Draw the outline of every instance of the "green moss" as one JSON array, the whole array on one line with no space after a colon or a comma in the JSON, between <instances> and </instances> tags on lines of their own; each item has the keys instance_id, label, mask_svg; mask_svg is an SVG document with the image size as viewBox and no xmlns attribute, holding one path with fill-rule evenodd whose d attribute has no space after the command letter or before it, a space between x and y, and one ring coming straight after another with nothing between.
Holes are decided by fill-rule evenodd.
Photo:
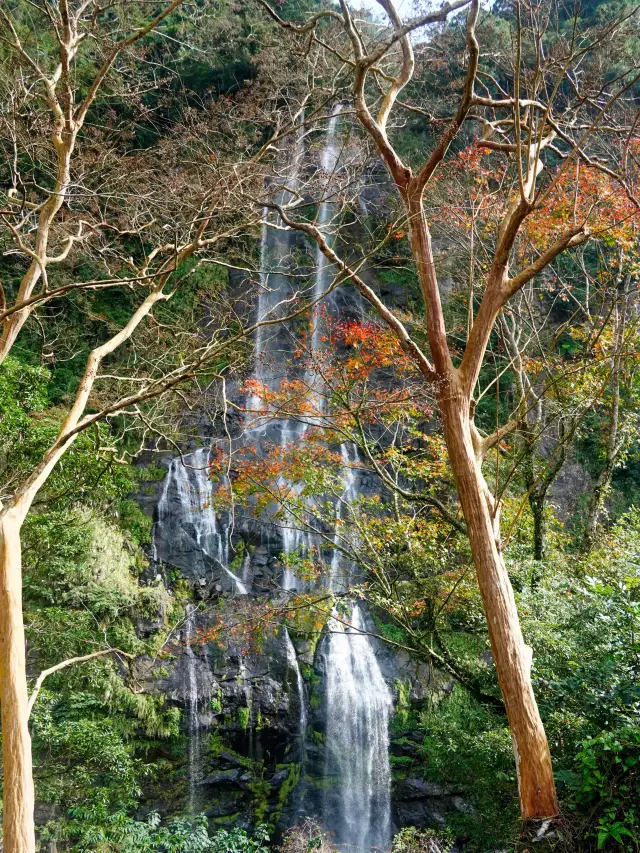
<instances>
[{"instance_id":1,"label":"green moss","mask_svg":"<svg viewBox=\"0 0 640 853\"><path fill-rule=\"evenodd\" d=\"M240 707L237 711L237 718L240 725L245 731L248 728L250 716L250 709L247 707Z\"/></svg>"},{"instance_id":2,"label":"green moss","mask_svg":"<svg viewBox=\"0 0 640 853\"><path fill-rule=\"evenodd\" d=\"M397 678L394 682L394 688L397 696L396 701L394 718L392 718L391 726L392 732L401 731L407 728L411 717L411 685L409 681L405 681Z\"/></svg>"},{"instance_id":3,"label":"green moss","mask_svg":"<svg viewBox=\"0 0 640 853\"><path fill-rule=\"evenodd\" d=\"M314 667L299 660L299 667L304 681L312 687L319 686L322 680L320 675Z\"/></svg>"},{"instance_id":4,"label":"green moss","mask_svg":"<svg viewBox=\"0 0 640 853\"><path fill-rule=\"evenodd\" d=\"M221 737L219 732L214 731L210 733L209 742L209 750L213 756L218 756L224 747Z\"/></svg>"},{"instance_id":5,"label":"green moss","mask_svg":"<svg viewBox=\"0 0 640 853\"><path fill-rule=\"evenodd\" d=\"M259 779L249 785L249 790L253 793L254 801L252 807L253 815L255 826L265 822L268 810L268 799L270 791L269 783L263 779Z\"/></svg>"},{"instance_id":6,"label":"green moss","mask_svg":"<svg viewBox=\"0 0 640 853\"><path fill-rule=\"evenodd\" d=\"M277 769L289 768L289 773L279 790L277 806L271 814L269 828L271 834L275 829L275 827L279 821L283 810L291 794L300 780L300 765L296 763L292 763L287 765L277 765Z\"/></svg>"},{"instance_id":7,"label":"green moss","mask_svg":"<svg viewBox=\"0 0 640 853\"><path fill-rule=\"evenodd\" d=\"M313 743L318 747L323 748L325 744L326 739L324 734L314 729L311 729L310 736Z\"/></svg>"},{"instance_id":8,"label":"green moss","mask_svg":"<svg viewBox=\"0 0 640 853\"><path fill-rule=\"evenodd\" d=\"M240 539L234 546L235 554L229 565L232 570L237 570L241 568L244 559L245 553L245 545L244 540Z\"/></svg>"},{"instance_id":9,"label":"green moss","mask_svg":"<svg viewBox=\"0 0 640 853\"><path fill-rule=\"evenodd\" d=\"M413 764L413 759L409 756L400 756L390 755L389 760L392 767L397 766L404 766Z\"/></svg>"},{"instance_id":10,"label":"green moss","mask_svg":"<svg viewBox=\"0 0 640 853\"><path fill-rule=\"evenodd\" d=\"M212 756L217 757L223 751L234 757L243 768L255 775L260 775L262 771L262 762L242 755L234 750L231 746L224 742L219 732L215 731L210 734L209 741L209 751Z\"/></svg>"},{"instance_id":11,"label":"green moss","mask_svg":"<svg viewBox=\"0 0 640 853\"><path fill-rule=\"evenodd\" d=\"M307 609L302 608L295 612L294 618L287 622L288 629L293 639L302 638L309 642L310 646L309 653L314 657L316 649L324 628L323 622L318 620L318 616L311 608ZM329 611L332 606L332 602L327 602L326 606Z\"/></svg>"},{"instance_id":12,"label":"green moss","mask_svg":"<svg viewBox=\"0 0 640 853\"><path fill-rule=\"evenodd\" d=\"M324 776L322 777L315 777L310 780L313 787L318 790L322 791L326 790L330 790L336 786L339 782L338 776Z\"/></svg>"},{"instance_id":13,"label":"green moss","mask_svg":"<svg viewBox=\"0 0 640 853\"><path fill-rule=\"evenodd\" d=\"M215 817L211 819L214 825L222 827L235 827L237 824L240 817L240 812L230 815L218 817Z\"/></svg>"},{"instance_id":14,"label":"green moss","mask_svg":"<svg viewBox=\"0 0 640 853\"><path fill-rule=\"evenodd\" d=\"M222 704L223 696L222 692L219 687L218 687L211 697L210 702L210 708L214 714L220 714L223 709Z\"/></svg>"},{"instance_id":15,"label":"green moss","mask_svg":"<svg viewBox=\"0 0 640 853\"><path fill-rule=\"evenodd\" d=\"M188 601L191 599L193 592L191 585L185 580L179 577L174 584L173 591L176 598L184 602Z\"/></svg>"},{"instance_id":16,"label":"green moss","mask_svg":"<svg viewBox=\"0 0 640 853\"><path fill-rule=\"evenodd\" d=\"M405 632L395 624L382 621L374 612L373 619L375 624L382 636L394 642L405 644L407 643L407 638Z\"/></svg>"}]
</instances>

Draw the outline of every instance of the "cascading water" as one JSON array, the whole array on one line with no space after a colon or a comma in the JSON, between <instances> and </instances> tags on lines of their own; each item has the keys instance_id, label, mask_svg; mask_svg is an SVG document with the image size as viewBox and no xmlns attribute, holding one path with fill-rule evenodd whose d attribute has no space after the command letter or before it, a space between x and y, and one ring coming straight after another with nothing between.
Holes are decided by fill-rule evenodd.
<instances>
[{"instance_id":1,"label":"cascading water","mask_svg":"<svg viewBox=\"0 0 640 853\"><path fill-rule=\"evenodd\" d=\"M290 555L296 553L304 553L311 547L310 535L301 528L291 513L287 511L281 531L284 555ZM282 453L286 453L288 447L292 446L303 438L306 426L302 424L294 424L289 420L282 425L281 440ZM291 568L285 565L282 580L282 588L289 591L299 589L301 585ZM288 483L282 477L279 484L281 488L290 490L297 488Z\"/></svg>"},{"instance_id":2,"label":"cascading water","mask_svg":"<svg viewBox=\"0 0 640 853\"><path fill-rule=\"evenodd\" d=\"M232 582L235 589L239 594L248 594L247 586L229 569L229 552L226 525L219 525L213 505L214 491L209 474L210 449L201 448L190 454L174 458L171 462L165 478L157 508L156 524L154 525L152 551L155 560L161 559L203 577L213 568L221 569Z\"/></svg>"},{"instance_id":3,"label":"cascading water","mask_svg":"<svg viewBox=\"0 0 640 853\"><path fill-rule=\"evenodd\" d=\"M349 627L334 617L330 619L322 651L326 683L326 772L329 784L323 804L323 822L326 829L335 833L337 842L359 851L367 851L374 847L382 851L388 847L391 835L390 810L389 718L392 708L392 697L382 675L369 637L359 632L366 629L360 605L356 605L353 609Z\"/></svg>"},{"instance_id":4,"label":"cascading water","mask_svg":"<svg viewBox=\"0 0 640 853\"><path fill-rule=\"evenodd\" d=\"M258 297L257 322L274 318L280 308L293 294L290 276L293 270L292 253L295 246L294 236L291 231L285 230L281 218L264 207L260 251L260 287ZM281 329L271 326L258 326L256 335L254 379L258 386L275 390L284 376L282 371L283 355L287 349L286 342L282 340ZM279 169L287 172L286 188L281 189L276 198L277 203L284 204L291 200L299 184L299 176L304 154L304 116L302 114L299 133L295 137L293 145L283 149L280 156ZM287 555L303 550L307 544L305 535L297 528L294 520L288 515L281 529L283 553ZM304 432L304 425L287 420L279 422L281 447L284 453L287 447L300 439ZM281 585L284 590L295 590L298 584L293 571L286 565L283 570ZM254 391L246 405L250 413L263 411L265 407L258 391ZM261 430L261 417L250 414L248 422L249 432L252 437ZM286 483L282 479L280 486L285 487Z\"/></svg>"},{"instance_id":5,"label":"cascading water","mask_svg":"<svg viewBox=\"0 0 640 853\"><path fill-rule=\"evenodd\" d=\"M338 130L339 118L342 107L339 103L330 116L320 162L320 170L325 183L322 202L319 206L316 221L317 227L324 232L331 218L335 203L331 190L333 178L339 159ZM312 359L312 368L307 371L306 382L313 405L313 410L319 414L322 407L322 397L317 387L318 377L313 370L314 354L319 351L321 332L321 306L319 302L328 287L331 267L318 247L316 253L316 269L313 292L314 305L312 313L312 334L311 339ZM294 519L289 515L286 520L290 525L283 527L283 546L285 554L308 551L312 544L308 535L298 528ZM307 424L288 421L282 426L281 443L283 450L303 439ZM286 566L283 573L282 587L286 590L296 590L299 585L292 570ZM328 242L332 242L331 235L327 235Z\"/></svg>"},{"instance_id":6,"label":"cascading water","mask_svg":"<svg viewBox=\"0 0 640 853\"><path fill-rule=\"evenodd\" d=\"M200 777L201 744L198 702L198 691L196 665L196 656L192 646L196 631L196 623L195 619L196 609L193 604L188 604L186 608L186 616L183 634L183 640L185 644L185 655L187 660L186 724L188 740L188 764L187 768L188 780L188 797L187 804L189 813L194 814L197 807L197 787Z\"/></svg>"},{"instance_id":7,"label":"cascading water","mask_svg":"<svg viewBox=\"0 0 640 853\"><path fill-rule=\"evenodd\" d=\"M331 784L324 797L322 821L326 829L334 833L337 841L363 851L386 848L390 840L390 783L388 723L393 701L376 659L374 645L364 633L364 609L356 604L347 626L334 615L329 621L329 631L319 649L326 690L325 771ZM251 589L249 550L238 578L229 567L229 521L217 518L213 508L214 489L209 477L210 450L202 449L172 460L162 488L154 528L152 556L203 578L215 570L227 577L236 593L245 594ZM281 304L292 296L292 255L296 241L271 212L265 209L260 252L261 276L257 319L277 316ZM201 746L198 700L197 657L191 644L196 634L196 610L190 604L182 636L187 664L186 723L189 739L188 766L188 807L192 813L201 805L198 801ZM275 390L286 375L291 351L291 330L262 326L256 334L256 362L254 375L257 385ZM332 177L339 164L339 106L330 117L320 167L326 186L323 201L318 210L316 222L329 241L333 240L331 222L336 209ZM302 440L306 426L289 419L266 425L258 413L264 406L257 390L248 402L247 432L250 440L259 443L266 430L283 451ZM336 505L336 528L334 546L342 543L351 507L359 495L358 458L356 447L344 443L340 448L343 467L343 488ZM304 762L308 707L303 680L293 643L285 629L284 640L288 667L294 675L299 706L298 727ZM308 552L315 543L289 515L281 527L281 542L283 553ZM348 591L351 566L338 547L333 548L328 586L335 594ZM243 687L248 715L247 734L250 751L255 740L252 679L244 660L240 659L238 677ZM303 157L302 136L284 152L289 164L279 163L280 172L290 169L289 190L296 187ZM313 291L317 300L326 292L333 269L318 250ZM323 314L317 305L313 310L311 344L314 353L320 352ZM305 377L313 397L321 408L320 378L309 371ZM281 584L288 591L302 588L289 567L284 569ZM287 189L280 192L281 203L292 197Z\"/></svg>"},{"instance_id":8,"label":"cascading water","mask_svg":"<svg viewBox=\"0 0 640 853\"><path fill-rule=\"evenodd\" d=\"M286 650L287 660L290 669L293 670L296 676L296 685L299 707L299 713L298 717L299 723L299 736L304 741L308 721L303 678L301 673L295 648L286 627L283 631Z\"/></svg>"},{"instance_id":9,"label":"cascading water","mask_svg":"<svg viewBox=\"0 0 640 853\"><path fill-rule=\"evenodd\" d=\"M257 322L277 318L279 309L293 294L290 277L293 271L292 252L295 245L293 232L286 229L279 215L264 207L260 249L260 272L257 314ZM281 327L259 325L256 332L254 378L259 385L275 389L282 377L279 371L282 355ZM300 170L304 153L304 115L301 115L300 129L292 144L283 148L279 156L279 170L287 173L285 185L276 195L276 204L283 205L290 201L298 187ZM254 392L248 402L247 408L254 412L263 410L264 405L258 392Z\"/></svg>"},{"instance_id":10,"label":"cascading water","mask_svg":"<svg viewBox=\"0 0 640 853\"><path fill-rule=\"evenodd\" d=\"M326 233L327 228L335 208L335 202L331 189L334 182L333 178L340 156L338 129L342 105L338 104L331 114L328 125L325 144L322 152L320 166L321 172L325 179L325 188L323 200L319 206L316 221L316 226L324 235L330 246L333 241L331 235ZM320 300L328 287L332 266L318 245L316 251L316 272L314 284L314 300ZM321 311L321 304L315 304L313 315L312 352L318 352L322 332Z\"/></svg>"},{"instance_id":11,"label":"cascading water","mask_svg":"<svg viewBox=\"0 0 640 853\"><path fill-rule=\"evenodd\" d=\"M360 605L355 605L348 628L335 618L331 618L322 651L326 691L326 718L325 741L326 773L334 783L325 795L322 818L325 828L334 833L337 840L358 850L385 849L390 842L390 777L388 728L392 699L377 662L373 646L367 636L362 633L364 618ZM339 105L330 116L320 167L325 186L324 197L317 213L316 223L331 244L331 220L336 208L332 189L340 155L338 134L340 110ZM343 491L337 502L334 546L342 543L340 522L346 522L350 506L358 497L358 483L354 470L359 458L355 446L342 444L340 449L343 466ZM331 591L342 592L348 589L351 566L338 547L334 547L328 584ZM316 254L316 271L313 295L319 301L331 283L332 268L318 247ZM283 531L283 549L286 555L310 547L308 537L296 528L295 519ZM292 669L295 663L300 705L300 731L305 732L307 726L303 683L292 643L286 635L287 653ZM311 364L321 347L323 314L320 304L315 304L312 315ZM303 438L305 426L288 420L281 424L280 442L283 449ZM320 417L323 396L317 384L322 381L310 368L305 378L311 400ZM271 289L261 288L263 306L259 306L259 317L265 316L263 290L272 300L274 291L282 299L286 282L276 280ZM282 582L284 589L296 589L296 579L287 567ZM266 245L269 235L264 231L261 258L266 260L272 250ZM268 354L264 339L257 341L260 361ZM277 361L278 353L270 352L271 359ZM256 377L264 382L257 367Z\"/></svg>"},{"instance_id":12,"label":"cascading water","mask_svg":"<svg viewBox=\"0 0 640 853\"><path fill-rule=\"evenodd\" d=\"M340 447L343 477L343 491L336 505L336 527L334 537L334 547L332 557L329 580L329 589L333 591L344 591L348 586L349 563L345 559L340 546L344 543L341 529L348 512L352 511L353 504L358 496L358 487L353 465L358 461L357 451L354 445L350 446L343 442Z\"/></svg>"}]
</instances>

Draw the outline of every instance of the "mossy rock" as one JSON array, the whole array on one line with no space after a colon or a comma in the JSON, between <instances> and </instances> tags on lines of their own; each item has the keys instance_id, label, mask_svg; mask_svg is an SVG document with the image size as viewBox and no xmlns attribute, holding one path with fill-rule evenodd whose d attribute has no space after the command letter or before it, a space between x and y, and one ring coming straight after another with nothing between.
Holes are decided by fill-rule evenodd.
<instances>
[{"instance_id":1,"label":"mossy rock","mask_svg":"<svg viewBox=\"0 0 640 853\"><path fill-rule=\"evenodd\" d=\"M245 730L248 728L250 717L250 709L247 707L241 707L237 709L237 718L238 722L243 730Z\"/></svg>"},{"instance_id":2,"label":"mossy rock","mask_svg":"<svg viewBox=\"0 0 640 853\"><path fill-rule=\"evenodd\" d=\"M326 740L325 734L314 729L311 729L310 738L313 743L320 748L324 748Z\"/></svg>"}]
</instances>

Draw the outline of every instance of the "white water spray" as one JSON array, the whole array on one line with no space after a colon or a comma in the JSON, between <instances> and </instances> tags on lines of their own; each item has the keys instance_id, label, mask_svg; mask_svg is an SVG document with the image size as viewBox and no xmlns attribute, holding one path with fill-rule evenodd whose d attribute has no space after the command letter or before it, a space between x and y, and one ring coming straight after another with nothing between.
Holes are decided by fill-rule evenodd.
<instances>
[{"instance_id":1,"label":"white water spray","mask_svg":"<svg viewBox=\"0 0 640 853\"><path fill-rule=\"evenodd\" d=\"M287 275L291 273L291 254L294 247L293 233L285 228L280 216L265 206L263 214L260 249L260 265L257 322L277 318L279 308L293 292ZM254 379L261 385L274 389L279 381L278 365L281 361L279 327L259 325L256 332ZM304 113L301 113L299 130L291 145L283 147L279 155L279 171L287 173L286 185L276 195L276 203L283 206L290 202L299 186L299 177L304 154ZM263 411L264 404L258 393L253 393L247 404L249 412Z\"/></svg>"},{"instance_id":2,"label":"white water spray","mask_svg":"<svg viewBox=\"0 0 640 853\"><path fill-rule=\"evenodd\" d=\"M325 144L322 152L320 167L322 174L326 176L324 198L318 209L316 224L331 247L333 241L332 235L325 232L335 209L335 200L331 191L334 181L334 174L339 160L340 152L338 130L340 113L343 105L338 104L333 111L329 119ZM314 301L321 299L329 285L332 266L318 245L316 249L316 273L314 285ZM322 331L321 312L321 304L315 304L313 315L312 352L316 353L319 349Z\"/></svg>"},{"instance_id":3,"label":"white water spray","mask_svg":"<svg viewBox=\"0 0 640 853\"><path fill-rule=\"evenodd\" d=\"M295 648L286 627L284 633L287 661L290 669L294 671L296 676L296 685L299 707L299 713L298 717L299 725L299 736L304 741L308 721L303 678L301 673Z\"/></svg>"},{"instance_id":4,"label":"white water spray","mask_svg":"<svg viewBox=\"0 0 640 853\"><path fill-rule=\"evenodd\" d=\"M203 557L207 557L223 570L232 581L237 592L243 595L248 594L248 588L229 568L229 548L226 528L219 525L213 505L214 494L213 485L209 476L210 449L201 448L192 453L173 459L167 472L157 507L157 520L154 526L152 552L156 560L159 556L158 535L162 531L162 540L171 551L169 562L204 577L208 567Z\"/></svg>"},{"instance_id":5,"label":"white water spray","mask_svg":"<svg viewBox=\"0 0 640 853\"><path fill-rule=\"evenodd\" d=\"M329 589L333 591L344 591L348 588L350 566L339 546L344 540L342 529L349 512L353 512L353 505L358 495L357 482L353 467L358 460L358 454L355 446L342 443L340 449L342 463L343 491L336 505L336 527L334 537L334 545L329 578Z\"/></svg>"},{"instance_id":6,"label":"white water spray","mask_svg":"<svg viewBox=\"0 0 640 853\"><path fill-rule=\"evenodd\" d=\"M192 646L196 631L196 623L195 619L196 607L191 603L186 606L186 617L183 635L185 646L185 655L187 659L187 685L188 691L186 697L186 724L188 740L188 800L187 804L189 813L194 815L197 805L197 787L200 777L201 742L198 703L198 692L196 666L196 656Z\"/></svg>"},{"instance_id":7,"label":"white water spray","mask_svg":"<svg viewBox=\"0 0 640 853\"><path fill-rule=\"evenodd\" d=\"M358 632L366 629L361 608L357 604L353 610L349 627L334 617L328 621L329 632L324 640L322 653L326 680L326 773L332 784L324 796L323 823L327 829L335 832L337 842L360 851L368 851L374 847L382 851L388 847L391 835L390 808L389 719L392 708L392 697L382 675L369 637Z\"/></svg>"}]
</instances>

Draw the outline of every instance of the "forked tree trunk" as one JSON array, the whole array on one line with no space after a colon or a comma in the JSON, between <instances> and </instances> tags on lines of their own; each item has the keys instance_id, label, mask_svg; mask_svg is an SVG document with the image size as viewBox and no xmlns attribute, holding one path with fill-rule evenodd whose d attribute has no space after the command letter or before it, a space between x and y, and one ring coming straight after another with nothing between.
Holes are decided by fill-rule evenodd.
<instances>
[{"instance_id":1,"label":"forked tree trunk","mask_svg":"<svg viewBox=\"0 0 640 853\"><path fill-rule=\"evenodd\" d=\"M430 236L420 190L417 195L407 194L406 200L410 221L412 248L426 309L429 343L433 360L434 386L443 425L448 454L467 528L470 545L483 602L496 669L512 736L517 773L522 817L525 821L553 817L559 813L549 747L534 695L530 676L532 652L524 643L513 591L500 550L499 515L492 510L494 502L482 473L481 462L474 447L470 417L470 391L465 390L459 371L452 363L436 274ZM476 319L479 328L491 329L502 306L501 279L488 288ZM474 344L470 335L467 347L474 347L479 364L488 339L488 333L485 341L477 337ZM506 266L501 273L506 277Z\"/></svg>"},{"instance_id":2,"label":"forked tree trunk","mask_svg":"<svg viewBox=\"0 0 640 853\"><path fill-rule=\"evenodd\" d=\"M524 643L512 588L499 547L499 526L490 507L492 500L473 446L469 413L469 402L453 378L438 395L439 408L443 417L445 438L460 501L465 519L480 590L486 615L492 650L512 736L518 779L522 816L526 820L549 818L559 813L548 743L531 684L531 649Z\"/></svg>"},{"instance_id":3,"label":"forked tree trunk","mask_svg":"<svg viewBox=\"0 0 640 853\"><path fill-rule=\"evenodd\" d=\"M2 748L4 775L3 830L4 853L35 853L34 814L34 792L31 756L31 743L28 725L29 716L26 671L25 639L22 609L22 585L20 523L10 511L0 520L0 699L2 730Z\"/></svg>"}]
</instances>

